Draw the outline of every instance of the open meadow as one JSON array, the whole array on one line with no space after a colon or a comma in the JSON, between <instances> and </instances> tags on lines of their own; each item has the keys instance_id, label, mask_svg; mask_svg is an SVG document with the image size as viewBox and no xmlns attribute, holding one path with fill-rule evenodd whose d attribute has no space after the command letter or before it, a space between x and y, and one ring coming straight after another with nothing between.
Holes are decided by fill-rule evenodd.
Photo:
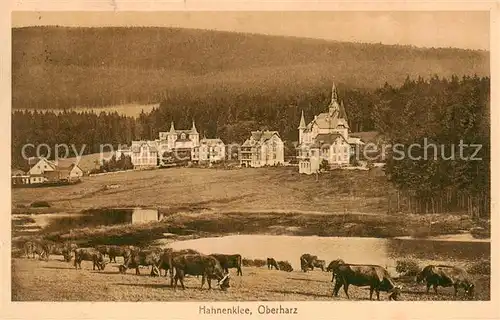
<instances>
[{"instance_id":1,"label":"open meadow","mask_svg":"<svg viewBox=\"0 0 500 320\"><path fill-rule=\"evenodd\" d=\"M108 264L104 271L92 271L92 262L82 262L82 270L75 270L72 262L68 263L62 261L62 256L48 261L21 259L13 259L12 297L13 301L258 301L294 301L313 300L334 301L347 300L342 289L337 297L332 297L333 284L331 280L331 273L319 271L304 272L297 270L290 272L270 270L265 267L242 267L243 276L236 276L235 269L230 269L231 276L230 287L227 291L221 291L216 285L216 281L212 281L212 290L208 290L207 283L200 291L201 279L192 276L185 279L185 291L179 287L175 290L170 287L169 277L150 277L148 268L141 269L141 275L135 275L134 270L128 270L127 274L119 274L117 264ZM403 285L402 300L463 300L463 290L455 299L452 288L439 288L438 294L425 294L425 284L417 285L411 279L398 282ZM477 289L475 300L490 300L489 275L474 275ZM349 291L352 300L367 300L369 296L369 289L350 286ZM381 300L387 300L388 293L381 292L380 296Z\"/></svg>"},{"instance_id":2,"label":"open meadow","mask_svg":"<svg viewBox=\"0 0 500 320\"><path fill-rule=\"evenodd\" d=\"M131 206L156 207L174 212L185 210L190 211L204 209L216 210L220 212L242 211L249 212L271 212L275 211L292 212L296 211L325 213L342 212L383 213L386 209L386 196L389 186L384 176L374 176L369 172L356 172L336 171L320 176L317 182L315 176L300 176L296 167L282 167L278 168L238 169L231 170L190 168L174 168L144 171L131 171L99 176L85 177L82 183L70 186L58 187L14 189L12 193L13 207L28 206L35 200L48 201L54 210L68 212L77 212L84 209L104 207L127 207Z\"/></svg>"}]
</instances>

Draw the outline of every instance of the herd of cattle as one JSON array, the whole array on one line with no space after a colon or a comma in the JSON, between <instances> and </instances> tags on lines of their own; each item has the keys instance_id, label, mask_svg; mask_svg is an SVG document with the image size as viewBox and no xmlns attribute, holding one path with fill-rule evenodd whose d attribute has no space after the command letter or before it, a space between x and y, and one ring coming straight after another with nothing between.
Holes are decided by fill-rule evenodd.
<instances>
[{"instance_id":1,"label":"herd of cattle","mask_svg":"<svg viewBox=\"0 0 500 320\"><path fill-rule=\"evenodd\" d=\"M151 267L150 276L161 276L161 271L164 270L164 276L170 275L170 286L176 289L178 281L185 289L183 280L186 275L202 276L201 289L206 281L211 290L211 280L217 280L217 285L223 290L229 289L229 268L235 268L238 276L242 276L242 258L240 254L214 254L206 255L190 249L175 251L170 248L163 248L153 247L141 248L132 246L100 245L95 247L81 248L71 243L56 243L48 241L26 241L23 247L25 256L48 260L50 255L62 255L68 263L74 258L74 265L76 269L81 268L81 261L89 261L93 263L93 270L104 270L106 266L105 256L109 256L109 262L116 262L116 257L123 257L124 263L118 266L119 273L126 273L127 269L135 269L135 274L140 274L139 267ZM341 287L349 299L348 289L350 285L359 286L369 286L371 300L375 291L378 301L380 291L389 293L389 300L399 300L402 286L396 285L386 269L378 265L351 264L339 259L331 261L327 267L326 262L311 254L302 254L300 258L301 271L306 272L315 268L332 273L331 283L335 281L332 295L337 296ZM444 265L428 265L419 272L415 280L419 283L426 282L427 294L432 286L437 294L437 286L453 287L456 297L459 288L463 288L467 298L474 298L474 284L466 271L459 267ZM293 269L289 262L277 261L273 258L267 258L267 268L291 272Z\"/></svg>"}]
</instances>

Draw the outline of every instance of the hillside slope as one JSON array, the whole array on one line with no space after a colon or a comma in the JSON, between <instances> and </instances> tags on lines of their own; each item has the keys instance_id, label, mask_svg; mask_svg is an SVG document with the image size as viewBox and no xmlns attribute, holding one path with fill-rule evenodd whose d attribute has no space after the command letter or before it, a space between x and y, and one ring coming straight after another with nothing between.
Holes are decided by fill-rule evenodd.
<instances>
[{"instance_id":1,"label":"hillside slope","mask_svg":"<svg viewBox=\"0 0 500 320\"><path fill-rule=\"evenodd\" d=\"M348 43L320 40L188 29L163 28L86 28L52 27L13 28L12 33L13 108L59 108L83 105L94 106L134 102L148 103L157 102L170 96L191 95L195 99L206 99L208 94L215 88L229 91L271 96L282 92L303 91L330 83L333 77L346 86L370 88L378 87L387 81L391 84L401 83L407 75L428 77L433 74L448 77L452 75L476 74L481 76L489 74L489 52L455 49L426 49L404 46Z\"/></svg>"}]
</instances>

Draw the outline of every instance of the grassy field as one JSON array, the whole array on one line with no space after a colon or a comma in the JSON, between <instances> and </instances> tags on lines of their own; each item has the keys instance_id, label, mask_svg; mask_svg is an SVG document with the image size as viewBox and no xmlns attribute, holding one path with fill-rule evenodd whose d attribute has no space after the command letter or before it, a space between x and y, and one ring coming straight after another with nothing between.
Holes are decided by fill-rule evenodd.
<instances>
[{"instance_id":1,"label":"grassy field","mask_svg":"<svg viewBox=\"0 0 500 320\"><path fill-rule=\"evenodd\" d=\"M198 237L229 234L276 234L299 235L385 237L402 236L452 234L473 227L469 218L458 215L416 215L386 214L386 192L391 188L384 176L374 175L370 172L333 171L319 177L299 175L296 168L272 168L225 170L186 168L126 172L103 176L88 177L80 184L62 187L14 189L12 193L13 213L31 215L56 213L69 214L92 208L140 206L158 208L165 216L162 221L145 224L89 227L67 229L47 228L41 232L55 240L70 240L89 244L106 243L138 244L147 243L163 237L164 232L184 237ZM50 202L51 208L29 208L30 203L34 200ZM23 235L21 221L13 224L14 236Z\"/></svg>"},{"instance_id":2,"label":"grassy field","mask_svg":"<svg viewBox=\"0 0 500 320\"><path fill-rule=\"evenodd\" d=\"M369 172L357 172L335 171L320 176L319 181L313 176L299 175L296 167L223 170L191 168L175 168L146 171L135 171L95 177L86 177L82 183L73 186L25 189L15 189L12 193L13 208L19 205L29 206L34 200L48 201L56 209L72 212L90 208L121 206L154 206L172 211L206 209L221 211L261 211L270 212L274 211L341 212L355 212L380 213L386 210L386 193L389 187L385 177L371 176ZM116 185L118 188L106 189L106 185Z\"/></svg>"},{"instance_id":3,"label":"grassy field","mask_svg":"<svg viewBox=\"0 0 500 320\"><path fill-rule=\"evenodd\" d=\"M230 269L231 277L229 290L225 293L217 288L208 292L207 285L200 291L201 280L191 276L185 280L186 289L173 290L169 285L168 278L150 277L148 269L142 269L140 277L131 270L126 274L119 274L115 264L108 264L104 271L92 271L92 263L82 262L82 270L75 270L72 264L57 260L42 261L23 259L12 259L12 301L19 301L257 301L287 301L314 300L335 301L347 299L342 289L337 297L332 297L331 273L316 271L305 273L295 270L289 273L281 271L269 270L265 267L242 267L243 276L236 276L235 269ZM411 281L395 281L403 286L402 300L462 300L461 294L455 299L452 288L439 288L437 295L433 293L425 294L425 285L417 285ZM476 300L490 300L489 275L473 275L476 286ZM369 298L369 289L350 286L349 293L353 300L365 300ZM381 293L381 300L387 300L387 293Z\"/></svg>"}]
</instances>

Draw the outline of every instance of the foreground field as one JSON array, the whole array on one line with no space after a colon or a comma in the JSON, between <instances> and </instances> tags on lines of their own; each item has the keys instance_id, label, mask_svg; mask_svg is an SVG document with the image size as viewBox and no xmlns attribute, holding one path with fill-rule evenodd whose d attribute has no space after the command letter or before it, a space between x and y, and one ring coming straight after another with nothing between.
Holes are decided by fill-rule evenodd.
<instances>
[{"instance_id":1,"label":"foreground field","mask_svg":"<svg viewBox=\"0 0 500 320\"><path fill-rule=\"evenodd\" d=\"M338 297L332 297L331 273L316 271L305 273L298 271L286 272L254 267L242 267L243 276L236 276L235 270L231 269L231 286L226 293L217 288L208 292L206 284L204 289L200 290L201 280L194 277L185 278L186 290L170 288L168 278L150 277L148 269L142 269L140 276L135 276L133 269L124 275L119 273L116 264L109 264L104 271L92 271L92 263L82 262L82 270L75 270L72 264L56 260L43 261L24 259L12 259L12 301L19 301L258 301L280 301L323 300L327 301L346 300L346 296L341 289ZM417 285L412 282L400 282L403 286L402 300L461 300L461 294L455 299L451 288L440 288L437 295L433 293L425 294L425 285ZM475 276L476 286L476 300L490 300L489 276ZM349 293L352 300L366 300L369 296L369 289L350 286ZM387 300L387 293L381 293L381 300Z\"/></svg>"}]
</instances>

